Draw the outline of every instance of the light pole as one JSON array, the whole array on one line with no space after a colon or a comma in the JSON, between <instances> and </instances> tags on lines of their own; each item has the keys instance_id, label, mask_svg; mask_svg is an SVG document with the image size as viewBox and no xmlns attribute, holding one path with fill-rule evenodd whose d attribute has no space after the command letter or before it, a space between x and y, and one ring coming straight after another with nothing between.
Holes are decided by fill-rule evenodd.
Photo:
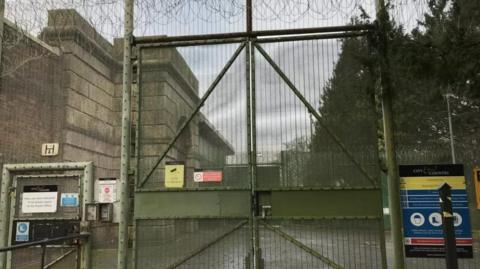
<instances>
[{"instance_id":1,"label":"light pole","mask_svg":"<svg viewBox=\"0 0 480 269\"><path fill-rule=\"evenodd\" d=\"M452 93L446 93L445 96L447 104L448 119L449 127L450 143L451 149L451 153L452 163L455 164L456 162L455 153L454 140L452 124L452 118L450 106L450 97L454 96L453 95Z\"/></svg>"}]
</instances>

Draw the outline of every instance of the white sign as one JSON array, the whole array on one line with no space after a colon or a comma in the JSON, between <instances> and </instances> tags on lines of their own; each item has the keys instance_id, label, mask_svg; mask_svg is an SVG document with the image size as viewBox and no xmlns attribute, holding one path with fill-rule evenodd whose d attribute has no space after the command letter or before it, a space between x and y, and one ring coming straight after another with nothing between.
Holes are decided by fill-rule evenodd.
<instances>
[{"instance_id":1,"label":"white sign","mask_svg":"<svg viewBox=\"0 0 480 269\"><path fill-rule=\"evenodd\" d=\"M25 242L29 241L29 222L17 222L16 232L15 241L20 242Z\"/></svg>"},{"instance_id":2,"label":"white sign","mask_svg":"<svg viewBox=\"0 0 480 269\"><path fill-rule=\"evenodd\" d=\"M42 149L41 156L54 156L58 155L59 149L59 143L46 143L42 144Z\"/></svg>"},{"instance_id":3,"label":"white sign","mask_svg":"<svg viewBox=\"0 0 480 269\"><path fill-rule=\"evenodd\" d=\"M99 189L98 202L101 203L114 203L116 200L116 180L99 180L98 183Z\"/></svg>"},{"instance_id":4,"label":"white sign","mask_svg":"<svg viewBox=\"0 0 480 269\"><path fill-rule=\"evenodd\" d=\"M57 211L57 202L58 192L24 192L22 195L22 213L53 213Z\"/></svg>"}]
</instances>

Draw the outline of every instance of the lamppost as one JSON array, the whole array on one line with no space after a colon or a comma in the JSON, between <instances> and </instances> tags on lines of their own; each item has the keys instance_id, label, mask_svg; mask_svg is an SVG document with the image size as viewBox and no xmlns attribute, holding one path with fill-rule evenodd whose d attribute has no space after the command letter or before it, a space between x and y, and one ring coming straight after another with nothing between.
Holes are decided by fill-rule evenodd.
<instances>
[{"instance_id":1,"label":"lamppost","mask_svg":"<svg viewBox=\"0 0 480 269\"><path fill-rule=\"evenodd\" d=\"M456 162L455 153L454 140L452 124L452 118L450 106L450 97L451 97L455 96L451 93L446 93L445 96L447 104L448 119L449 127L450 141L451 151L452 163L455 164Z\"/></svg>"}]
</instances>

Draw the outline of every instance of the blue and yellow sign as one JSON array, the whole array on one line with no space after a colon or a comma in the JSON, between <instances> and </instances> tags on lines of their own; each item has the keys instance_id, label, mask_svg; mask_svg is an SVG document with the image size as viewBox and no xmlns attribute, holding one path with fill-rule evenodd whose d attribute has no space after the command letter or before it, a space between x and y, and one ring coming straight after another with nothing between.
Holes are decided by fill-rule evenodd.
<instances>
[{"instance_id":1,"label":"blue and yellow sign","mask_svg":"<svg viewBox=\"0 0 480 269\"><path fill-rule=\"evenodd\" d=\"M463 165L408 165L399 167L401 187L401 195L404 231L406 257L444 257L445 253L444 248L444 240L441 211L440 206L438 188L447 182L452 188L452 204L454 215L454 219L455 233L457 245L457 254L459 258L473 258L472 245L472 237L468 204Z\"/></svg>"}]
</instances>

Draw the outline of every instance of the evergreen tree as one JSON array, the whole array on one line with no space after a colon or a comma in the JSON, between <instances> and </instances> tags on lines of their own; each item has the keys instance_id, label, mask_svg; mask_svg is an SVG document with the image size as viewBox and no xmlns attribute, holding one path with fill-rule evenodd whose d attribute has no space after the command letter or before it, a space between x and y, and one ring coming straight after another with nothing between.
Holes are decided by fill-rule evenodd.
<instances>
[{"instance_id":1,"label":"evergreen tree","mask_svg":"<svg viewBox=\"0 0 480 269\"><path fill-rule=\"evenodd\" d=\"M457 148L465 153L479 151L480 115L480 60L480 1L456 0L431 0L429 4L429 9L423 21L410 33L406 33L402 27L392 23L389 38L389 53L394 94L394 105L396 138L399 145L407 147L410 151L430 149L449 149L449 134L445 96L448 92L453 96L451 100L454 130ZM350 38L344 40L341 53L332 77L325 89L319 108L320 112L328 126L354 152L371 145L375 145L374 119L372 105L374 88L376 80L375 65L366 38ZM332 143L323 129L318 124L310 146L312 152L320 152L329 148Z\"/></svg>"}]
</instances>

